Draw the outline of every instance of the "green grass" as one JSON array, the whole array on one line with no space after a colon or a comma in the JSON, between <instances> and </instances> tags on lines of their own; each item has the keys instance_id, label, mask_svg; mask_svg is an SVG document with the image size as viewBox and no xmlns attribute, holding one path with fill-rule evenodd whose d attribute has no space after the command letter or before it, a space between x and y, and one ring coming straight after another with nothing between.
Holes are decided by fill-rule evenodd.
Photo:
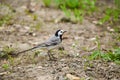
<instances>
[{"instance_id":1,"label":"green grass","mask_svg":"<svg viewBox=\"0 0 120 80\"><path fill-rule=\"evenodd\" d=\"M51 3L52 0L42 0L44 4L46 7L50 7Z\"/></svg>"},{"instance_id":2,"label":"green grass","mask_svg":"<svg viewBox=\"0 0 120 80\"><path fill-rule=\"evenodd\" d=\"M73 9L80 7L79 6L79 0L64 0L66 1L62 4L71 9Z\"/></svg>"},{"instance_id":3,"label":"green grass","mask_svg":"<svg viewBox=\"0 0 120 80\"><path fill-rule=\"evenodd\" d=\"M12 19L14 15L14 11L13 11L12 7L8 6L10 5L1 4L0 2L0 26L5 25L13 24L12 23Z\"/></svg>"},{"instance_id":4,"label":"green grass","mask_svg":"<svg viewBox=\"0 0 120 80\"><path fill-rule=\"evenodd\" d=\"M53 2L56 6L56 7L61 9L65 14L65 15L69 20L73 22L77 23L81 22L80 23L83 21L85 13L86 14L90 14L95 11L96 7L95 5L96 1L97 0L64 0L66 1L60 0L43 0L43 2L46 7L50 7L51 6L51 2Z\"/></svg>"},{"instance_id":5,"label":"green grass","mask_svg":"<svg viewBox=\"0 0 120 80\"><path fill-rule=\"evenodd\" d=\"M43 0L43 2L46 7L50 7L51 6L51 2L53 2L56 6L57 7L61 9L65 14L66 17L72 21L78 23L83 21L85 15L89 15L88 16L90 15L97 10L98 7L96 5L97 0L63 0L65 1L61 0ZM100 19L99 18L99 22L98 24L102 25L107 22L110 22L108 23L112 24L117 21L119 21L120 8L119 3L120 5L120 1L119 0L115 0L115 4L117 8L110 8L108 7L104 10L105 12L104 16Z\"/></svg>"},{"instance_id":6,"label":"green grass","mask_svg":"<svg viewBox=\"0 0 120 80\"><path fill-rule=\"evenodd\" d=\"M63 11L66 16L66 17L70 19L71 15L71 10L66 8L64 5L62 6L61 7L62 11Z\"/></svg>"},{"instance_id":7,"label":"green grass","mask_svg":"<svg viewBox=\"0 0 120 80\"><path fill-rule=\"evenodd\" d=\"M114 9L108 8L105 10L105 14L99 21L100 26L101 25L107 22L109 22L111 24L115 22L119 21L119 17L120 11L119 9Z\"/></svg>"},{"instance_id":8,"label":"green grass","mask_svg":"<svg viewBox=\"0 0 120 80\"><path fill-rule=\"evenodd\" d=\"M7 16L3 16L0 20L0 26L2 26L4 24L10 24L10 22L12 18L12 16L10 15L5 15Z\"/></svg>"},{"instance_id":9,"label":"green grass","mask_svg":"<svg viewBox=\"0 0 120 80\"><path fill-rule=\"evenodd\" d=\"M3 48L3 49L0 54L0 58L10 58L10 55L15 51L14 48L13 48L6 46L4 47Z\"/></svg>"},{"instance_id":10,"label":"green grass","mask_svg":"<svg viewBox=\"0 0 120 80\"><path fill-rule=\"evenodd\" d=\"M67 17L68 18L73 22L78 23L80 22L81 24L84 18L84 15L89 14L95 11L96 7L95 4L96 0L83 0L85 1L81 0L65 0L65 2L63 3L61 2L60 6L59 4L60 7Z\"/></svg>"},{"instance_id":11,"label":"green grass","mask_svg":"<svg viewBox=\"0 0 120 80\"><path fill-rule=\"evenodd\" d=\"M118 8L119 10L120 8L120 0L114 0L115 4Z\"/></svg>"},{"instance_id":12,"label":"green grass","mask_svg":"<svg viewBox=\"0 0 120 80\"><path fill-rule=\"evenodd\" d=\"M84 18L83 15L84 17L84 12L82 10L76 9L70 10L72 9L68 9L64 6L61 6L62 11L63 11L68 19L70 19L70 21L77 23L78 22L82 22Z\"/></svg>"},{"instance_id":13,"label":"green grass","mask_svg":"<svg viewBox=\"0 0 120 80\"><path fill-rule=\"evenodd\" d=\"M82 10L74 9L73 13L75 18L75 22L81 22L81 24L84 18L84 11Z\"/></svg>"},{"instance_id":14,"label":"green grass","mask_svg":"<svg viewBox=\"0 0 120 80\"><path fill-rule=\"evenodd\" d=\"M2 67L4 70L8 70L10 66L9 64L3 64Z\"/></svg>"},{"instance_id":15,"label":"green grass","mask_svg":"<svg viewBox=\"0 0 120 80\"><path fill-rule=\"evenodd\" d=\"M96 42L97 46L97 50L93 51L92 53L88 58L91 60L98 59L102 59L108 61L112 61L117 63L120 64L120 48L113 49L115 50L113 51L108 51L110 52L106 51L108 52L103 52L101 49L101 45L97 37Z\"/></svg>"},{"instance_id":16,"label":"green grass","mask_svg":"<svg viewBox=\"0 0 120 80\"><path fill-rule=\"evenodd\" d=\"M94 51L89 58L92 60L95 59L102 59L108 61L112 61L117 63L120 64L120 48L115 49L113 52L108 52L104 53L101 51Z\"/></svg>"}]
</instances>

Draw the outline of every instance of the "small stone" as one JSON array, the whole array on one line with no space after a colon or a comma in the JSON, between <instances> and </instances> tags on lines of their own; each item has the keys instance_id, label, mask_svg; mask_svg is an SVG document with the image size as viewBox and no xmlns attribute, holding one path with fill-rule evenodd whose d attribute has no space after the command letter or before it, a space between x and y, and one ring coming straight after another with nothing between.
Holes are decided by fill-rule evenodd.
<instances>
[{"instance_id":1,"label":"small stone","mask_svg":"<svg viewBox=\"0 0 120 80\"><path fill-rule=\"evenodd\" d=\"M80 80L80 78L70 74L67 74L66 77L70 80Z\"/></svg>"},{"instance_id":2,"label":"small stone","mask_svg":"<svg viewBox=\"0 0 120 80\"><path fill-rule=\"evenodd\" d=\"M63 62L67 59L62 59L59 61Z\"/></svg>"},{"instance_id":3,"label":"small stone","mask_svg":"<svg viewBox=\"0 0 120 80\"><path fill-rule=\"evenodd\" d=\"M50 65L46 64L43 66L47 67Z\"/></svg>"},{"instance_id":4,"label":"small stone","mask_svg":"<svg viewBox=\"0 0 120 80\"><path fill-rule=\"evenodd\" d=\"M94 37L89 39L91 41L95 41L97 39Z\"/></svg>"},{"instance_id":5,"label":"small stone","mask_svg":"<svg viewBox=\"0 0 120 80\"><path fill-rule=\"evenodd\" d=\"M53 76L51 75L39 75L38 77L37 75L37 80L53 80ZM32 80L33 80L33 79L32 78Z\"/></svg>"},{"instance_id":6,"label":"small stone","mask_svg":"<svg viewBox=\"0 0 120 80\"><path fill-rule=\"evenodd\" d=\"M61 16L59 17L53 21L56 23L58 23L62 21L63 16Z\"/></svg>"},{"instance_id":7,"label":"small stone","mask_svg":"<svg viewBox=\"0 0 120 80\"><path fill-rule=\"evenodd\" d=\"M98 21L91 21L93 22L91 23L98 24Z\"/></svg>"},{"instance_id":8,"label":"small stone","mask_svg":"<svg viewBox=\"0 0 120 80\"><path fill-rule=\"evenodd\" d=\"M63 66L62 71L68 71L69 69L69 67L64 67Z\"/></svg>"},{"instance_id":9,"label":"small stone","mask_svg":"<svg viewBox=\"0 0 120 80\"><path fill-rule=\"evenodd\" d=\"M54 70L50 72L53 74L55 74L57 72Z\"/></svg>"},{"instance_id":10,"label":"small stone","mask_svg":"<svg viewBox=\"0 0 120 80\"><path fill-rule=\"evenodd\" d=\"M110 28L112 27L107 27L107 28L110 32L114 32L114 29Z\"/></svg>"},{"instance_id":11,"label":"small stone","mask_svg":"<svg viewBox=\"0 0 120 80\"><path fill-rule=\"evenodd\" d=\"M36 33L30 32L29 35L34 36L36 36Z\"/></svg>"},{"instance_id":12,"label":"small stone","mask_svg":"<svg viewBox=\"0 0 120 80\"><path fill-rule=\"evenodd\" d=\"M1 74L0 72L0 76L5 75L10 73L8 72L2 72Z\"/></svg>"},{"instance_id":13,"label":"small stone","mask_svg":"<svg viewBox=\"0 0 120 80\"><path fill-rule=\"evenodd\" d=\"M41 66L36 67L39 69L40 69L44 68Z\"/></svg>"}]
</instances>

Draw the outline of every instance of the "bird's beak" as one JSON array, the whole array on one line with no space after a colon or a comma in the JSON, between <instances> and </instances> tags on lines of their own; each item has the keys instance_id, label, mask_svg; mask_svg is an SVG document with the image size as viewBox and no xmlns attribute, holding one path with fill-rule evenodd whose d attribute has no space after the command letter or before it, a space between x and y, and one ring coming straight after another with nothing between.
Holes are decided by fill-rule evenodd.
<instances>
[{"instance_id":1,"label":"bird's beak","mask_svg":"<svg viewBox=\"0 0 120 80\"><path fill-rule=\"evenodd\" d=\"M68 31L64 31L63 33L67 32Z\"/></svg>"}]
</instances>

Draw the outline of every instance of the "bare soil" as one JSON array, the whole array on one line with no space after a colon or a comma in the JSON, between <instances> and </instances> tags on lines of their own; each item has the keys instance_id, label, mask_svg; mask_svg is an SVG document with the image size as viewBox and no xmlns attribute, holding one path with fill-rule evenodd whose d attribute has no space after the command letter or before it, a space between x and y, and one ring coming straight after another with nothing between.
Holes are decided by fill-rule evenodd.
<instances>
[{"instance_id":1,"label":"bare soil","mask_svg":"<svg viewBox=\"0 0 120 80\"><path fill-rule=\"evenodd\" d=\"M66 80L66 74L70 73L71 74L78 76L82 80L120 80L120 66L116 64L113 62L108 62L101 60L93 60L91 61L84 56L89 56L93 51L97 49L96 38L97 36L100 41L101 46L101 50L110 50L114 44L114 40L110 31L99 26L95 25L95 23L86 19L84 19L83 24L79 23L75 24L70 22L65 22L61 21L61 18L65 17L64 13L60 10L55 8L47 8L42 5L44 4L38 3L33 3L33 9L35 9L35 13L29 14L25 11L25 6L21 6L17 8L16 7L16 12L14 17L13 20L13 24L0 27L0 47L1 51L4 46L9 46L14 48L16 52L22 51L30 48L38 44L43 42L49 38L50 36L54 34L56 30L61 29L66 30L67 32L64 36L63 35L64 39L61 45L62 46L64 47L64 50L59 50L57 49L53 50L52 54L57 58L57 61L49 61L48 58L46 51L40 49L40 53L36 56L35 57L35 52L29 51L31 52L24 53L12 59L1 59L0 62L0 80ZM10 65L8 69L6 70L1 66L6 63Z\"/></svg>"}]
</instances>

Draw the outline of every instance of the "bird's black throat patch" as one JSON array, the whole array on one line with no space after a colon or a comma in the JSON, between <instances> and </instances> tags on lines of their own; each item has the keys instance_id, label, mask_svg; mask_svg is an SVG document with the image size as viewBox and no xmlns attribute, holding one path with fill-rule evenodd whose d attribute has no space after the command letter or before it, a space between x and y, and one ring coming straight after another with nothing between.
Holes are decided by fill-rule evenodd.
<instances>
[{"instance_id":1,"label":"bird's black throat patch","mask_svg":"<svg viewBox=\"0 0 120 80\"><path fill-rule=\"evenodd\" d=\"M58 36L58 31L59 33L60 29L56 31L55 36Z\"/></svg>"},{"instance_id":2,"label":"bird's black throat patch","mask_svg":"<svg viewBox=\"0 0 120 80\"><path fill-rule=\"evenodd\" d=\"M62 42L62 35L58 35L58 33L60 30L60 29L56 31L55 36L58 37L59 36Z\"/></svg>"}]
</instances>

